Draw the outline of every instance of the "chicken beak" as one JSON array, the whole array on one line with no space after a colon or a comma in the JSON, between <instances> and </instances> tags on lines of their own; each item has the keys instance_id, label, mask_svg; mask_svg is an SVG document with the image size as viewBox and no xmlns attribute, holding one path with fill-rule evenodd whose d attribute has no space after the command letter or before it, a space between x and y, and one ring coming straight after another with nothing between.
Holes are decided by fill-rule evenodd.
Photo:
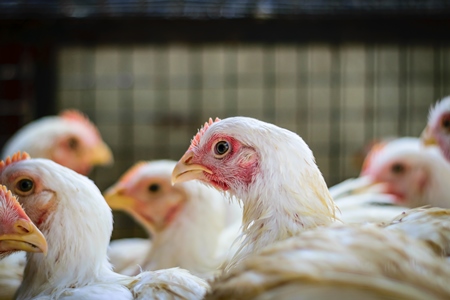
<instances>
[{"instance_id":1,"label":"chicken beak","mask_svg":"<svg viewBox=\"0 0 450 300\"><path fill-rule=\"evenodd\" d=\"M430 132L430 130L428 126L422 131L421 138L423 145L427 146L436 145L437 145L437 142L433 135Z\"/></svg>"},{"instance_id":2,"label":"chicken beak","mask_svg":"<svg viewBox=\"0 0 450 300\"><path fill-rule=\"evenodd\" d=\"M384 193L386 189L386 187L384 183L380 181L376 180L375 180L371 177L366 175L359 178L353 188L351 194L375 193Z\"/></svg>"},{"instance_id":3,"label":"chicken beak","mask_svg":"<svg viewBox=\"0 0 450 300\"><path fill-rule=\"evenodd\" d=\"M90 153L90 161L92 165L108 165L113 163L113 157L112 152L107 144L103 142L101 142L93 148Z\"/></svg>"},{"instance_id":4,"label":"chicken beak","mask_svg":"<svg viewBox=\"0 0 450 300\"><path fill-rule=\"evenodd\" d=\"M383 193L385 190L385 184L379 181L375 180L369 175L362 175L357 178L352 180L348 183L343 183L345 184L345 188L341 190L335 195L339 198L345 196L360 194L367 193Z\"/></svg>"},{"instance_id":5,"label":"chicken beak","mask_svg":"<svg viewBox=\"0 0 450 300\"><path fill-rule=\"evenodd\" d=\"M172 173L172 184L184 182L196 179L205 179L204 172L210 174L214 173L209 169L202 165L196 164L189 164L194 154L191 150L188 150L178 162L175 167Z\"/></svg>"},{"instance_id":6,"label":"chicken beak","mask_svg":"<svg viewBox=\"0 0 450 300\"><path fill-rule=\"evenodd\" d=\"M29 252L42 252L45 256L48 250L48 246L46 240L44 236L38 228L29 220L19 219L13 224L12 228L11 233L4 234L0 236L0 242L3 250L21 250Z\"/></svg>"},{"instance_id":7,"label":"chicken beak","mask_svg":"<svg viewBox=\"0 0 450 300\"><path fill-rule=\"evenodd\" d=\"M108 205L114 210L126 210L134 206L134 202L133 198L124 195L124 188L114 186L110 188L104 193L104 197Z\"/></svg>"}]
</instances>

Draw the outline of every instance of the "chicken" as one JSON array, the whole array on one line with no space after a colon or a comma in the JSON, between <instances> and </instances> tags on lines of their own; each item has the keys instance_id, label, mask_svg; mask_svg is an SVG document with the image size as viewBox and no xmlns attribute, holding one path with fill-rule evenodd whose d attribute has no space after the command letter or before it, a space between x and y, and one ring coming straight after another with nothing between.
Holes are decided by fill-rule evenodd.
<instances>
[{"instance_id":1,"label":"chicken","mask_svg":"<svg viewBox=\"0 0 450 300\"><path fill-rule=\"evenodd\" d=\"M244 261L235 268L214 282L211 293L205 299L253 299L257 300L270 299L300 299L304 300L323 299L390 299L395 300L450 299L450 288L446 281L450 274L450 265L445 259L435 256L434 252L421 241L415 239L395 231L388 231L369 225L361 227L339 225L325 228L319 228L301 233L298 238L291 238L272 245Z\"/></svg>"},{"instance_id":2,"label":"chicken","mask_svg":"<svg viewBox=\"0 0 450 300\"><path fill-rule=\"evenodd\" d=\"M442 153L448 162L450 159L450 96L447 96L430 108L430 111L428 117L428 122L426 127L422 133L421 138L425 145L438 145Z\"/></svg>"},{"instance_id":3,"label":"chicken","mask_svg":"<svg viewBox=\"0 0 450 300\"><path fill-rule=\"evenodd\" d=\"M16 299L146 299L200 299L208 287L206 282L181 269L170 269L153 272L144 272L134 277L125 276L113 272L107 257L107 250L112 230L112 213L101 193L92 181L86 177L75 172L48 159L30 159L28 155L19 152L0 163L0 182L18 195L20 202L31 219L46 237L49 249L47 255L32 253L28 254L23 281L16 295Z\"/></svg>"},{"instance_id":4,"label":"chicken","mask_svg":"<svg viewBox=\"0 0 450 300\"><path fill-rule=\"evenodd\" d=\"M23 267L25 259L21 252L13 253L17 251L38 252L47 253L47 244L43 235L35 225L31 221L25 213L17 200L5 186L0 186L0 299L12 299L22 280Z\"/></svg>"},{"instance_id":5,"label":"chicken","mask_svg":"<svg viewBox=\"0 0 450 300\"><path fill-rule=\"evenodd\" d=\"M197 179L222 191L226 191L241 201L243 206L242 241L239 248L225 269L230 268L252 253L256 253L269 244L297 235L303 231L320 226L329 225L337 220L335 204L329 193L324 179L315 163L312 151L298 135L285 129L255 119L243 117L236 117L223 120L218 119L214 122L210 119L193 139L189 148L173 169L172 182L177 183ZM271 144L267 145L269 135Z\"/></svg>"},{"instance_id":6,"label":"chicken","mask_svg":"<svg viewBox=\"0 0 450 300\"><path fill-rule=\"evenodd\" d=\"M231 220L242 217L242 210L234 201L233 204L219 192L198 182L187 182L175 186L171 186L171 173L177 162L169 160L154 161L137 163L124 174L120 180L105 192L105 198L112 209L123 210L133 216L146 230L152 238L151 246L138 262L131 260L131 266L122 266L121 273L132 275L139 273L140 269L147 270L155 270L174 267L179 267L189 270L192 274L209 277L225 259L231 244L239 234L240 219L235 226L227 224L227 215L233 215ZM121 246L127 260L132 259L128 253L135 253L132 249L125 250L126 246L122 242ZM139 241L132 239L129 244L134 248ZM109 246L115 252L115 242ZM115 256L120 265L122 257ZM111 260L114 266L116 261Z\"/></svg>"},{"instance_id":7,"label":"chicken","mask_svg":"<svg viewBox=\"0 0 450 300\"><path fill-rule=\"evenodd\" d=\"M221 299L277 299L294 299L306 289L310 299L323 299L333 295L343 295L337 298L392 299L447 299L450 295L447 281L450 265L442 256L449 240L442 241L448 234L430 237L430 233L443 227L446 232L449 212L442 209L445 223L439 226L432 224L415 237L408 237L408 231L415 226L420 226L420 216L431 217L437 211L415 211L405 218L381 228L374 225L360 225L356 227L340 225L336 213L337 209L331 197L311 151L301 137L285 129L250 118L236 117L223 120L208 121L193 139L190 146L173 170L172 182L177 183L196 179L237 197L244 205L243 228L244 237L239 249L225 269L223 275L213 282L211 297ZM335 226L342 228L342 233L336 232ZM286 284L281 291L277 289L282 283ZM313 244L302 246L307 240ZM428 280L422 280L423 276L429 276ZM390 225L398 227L389 230ZM408 227L407 222L415 224Z\"/></svg>"},{"instance_id":8,"label":"chicken","mask_svg":"<svg viewBox=\"0 0 450 300\"><path fill-rule=\"evenodd\" d=\"M38 228L36 227L25 213L17 200L5 186L0 185L0 259L5 257L13 252L22 250L29 252L43 252L45 255L47 251L47 244L45 238Z\"/></svg>"},{"instance_id":9,"label":"chicken","mask_svg":"<svg viewBox=\"0 0 450 300\"><path fill-rule=\"evenodd\" d=\"M418 138L401 138L392 141L387 144L370 157L370 161L362 171L359 186L354 184L353 189L360 193L375 186L377 190L381 193L392 195L396 204L401 206L413 208L428 205L445 208L450 208L450 186L447 185L450 178L450 166L442 155L437 147L423 147Z\"/></svg>"},{"instance_id":10,"label":"chicken","mask_svg":"<svg viewBox=\"0 0 450 300\"><path fill-rule=\"evenodd\" d=\"M81 174L87 175L93 166L112 163L113 159L112 152L102 139L100 133L93 123L90 122L88 118L81 113L75 110L67 110L56 116L50 116L39 119L26 125L17 132L8 140L3 149L2 154L2 158L12 155L17 151L27 151L32 157L41 158L48 158Z\"/></svg>"},{"instance_id":11,"label":"chicken","mask_svg":"<svg viewBox=\"0 0 450 300\"><path fill-rule=\"evenodd\" d=\"M234 117L207 123L193 139L189 148L174 168L172 179L174 183L197 179L222 191L226 191L242 201L244 209L243 224L243 241L230 263L224 270L229 270L247 256L257 253L267 245L297 235L306 230L335 223L338 219L335 204L329 193L324 180L314 160L313 154L301 137L285 129L255 119L243 117Z\"/></svg>"}]
</instances>

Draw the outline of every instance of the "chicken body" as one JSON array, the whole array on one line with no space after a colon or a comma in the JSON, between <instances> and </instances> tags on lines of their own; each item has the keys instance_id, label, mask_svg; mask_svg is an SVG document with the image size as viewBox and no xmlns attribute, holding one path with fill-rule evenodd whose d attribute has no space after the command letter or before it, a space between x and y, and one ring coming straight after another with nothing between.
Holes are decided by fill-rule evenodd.
<instances>
[{"instance_id":1,"label":"chicken body","mask_svg":"<svg viewBox=\"0 0 450 300\"><path fill-rule=\"evenodd\" d=\"M245 299L245 287L240 291L239 287L248 283L250 292L249 298L256 296L253 292L271 290L257 299L294 299L291 293L302 294L303 286L294 281L298 277L307 278L308 293L315 299L325 295L334 295L339 289L348 296L354 295L359 296L368 295L373 299L384 299L388 296L394 299L422 299L425 294L443 300L449 296L447 285L441 283L447 279L448 267L447 262L442 256L446 254L447 234L432 237L433 230L443 229L447 231L448 210L439 209L445 213L438 215L444 219L444 224L428 226L412 238L407 234L420 228L420 216L431 217L436 211L423 212L415 211L405 218L401 218L386 227L394 226L391 230L378 228L360 245L357 235L365 236L364 228L342 227L343 233L335 233L330 226L341 226L335 215L335 206L310 150L299 136L282 128L250 118L236 117L207 123L194 138L189 148L174 168L172 179L174 183L197 179L222 191L226 191L242 201L244 208L244 240L230 264L225 267L223 276L212 283L212 297L222 297L220 290L231 289L231 298L225 293L224 299L239 298ZM428 287L415 284L421 280L420 272L428 272L428 268L432 269ZM312 244L301 251L297 249L305 237L310 237L312 242L321 234L316 246ZM424 260L416 270L414 251L423 252ZM280 290L284 295L272 289L291 279L295 282ZM303 267L303 259L312 259L312 265ZM316 285L322 283L329 285L326 292ZM411 252L398 253L398 249L409 248ZM383 269L391 267L390 262L395 263L393 272ZM390 280L397 279L402 282L392 285ZM365 286L375 290L365 292ZM384 252L377 257L371 249L377 253ZM354 289L350 286L359 280ZM359 276L368 272L368 277ZM310 280L317 286L309 285ZM436 286L431 281L439 281ZM408 227L407 222L415 223ZM344 283L348 288L341 289Z\"/></svg>"},{"instance_id":2,"label":"chicken body","mask_svg":"<svg viewBox=\"0 0 450 300\"><path fill-rule=\"evenodd\" d=\"M23 252L13 253L17 251L40 252L46 253L47 249L47 244L43 235L25 213L17 200L5 186L0 186L0 299L12 299L22 280L23 268L25 264L25 257Z\"/></svg>"},{"instance_id":3,"label":"chicken body","mask_svg":"<svg viewBox=\"0 0 450 300\"><path fill-rule=\"evenodd\" d=\"M90 172L91 168L96 165L103 165L111 163L113 159L111 151L101 138L100 134L94 124L89 121L87 117L75 110L63 111L59 116L50 116L39 119L26 125L17 132L8 140L3 149L2 154L2 158L12 155L18 151L25 151L35 158L48 158L81 174L86 175Z\"/></svg>"},{"instance_id":4,"label":"chicken body","mask_svg":"<svg viewBox=\"0 0 450 300\"><path fill-rule=\"evenodd\" d=\"M124 276L113 272L107 257L107 249L112 229L112 216L111 211L95 184L86 177L47 159L31 159L26 155L15 154L12 158L0 163L0 181L20 196L19 200L31 219L43 233L48 241L48 256L34 253L28 255L23 281L16 295L18 299L142 299L143 295L163 294L169 299L199 299L204 293L207 286L205 282L184 270L176 269L163 270L156 272L145 272L133 277Z\"/></svg>"},{"instance_id":5,"label":"chicken body","mask_svg":"<svg viewBox=\"0 0 450 300\"><path fill-rule=\"evenodd\" d=\"M450 272L450 265L444 258L436 257L435 253L422 242L396 231L388 231L369 225L362 227L340 225L314 229L302 233L297 237L288 239L269 246L257 254L248 258L227 274L217 279L206 299L300 299L308 300L319 299L390 299L394 300L446 299L450 298L450 288L446 282Z\"/></svg>"},{"instance_id":6,"label":"chicken body","mask_svg":"<svg viewBox=\"0 0 450 300\"><path fill-rule=\"evenodd\" d=\"M133 275L139 273L140 269L147 270L155 270L174 267L180 267L188 270L194 274L204 277L210 277L224 261L231 245L238 235L242 210L236 203L232 203L221 193L198 182L188 182L175 186L171 185L171 173L177 162L169 160L160 160L138 163L125 173L122 178L105 193L105 198L111 208L123 210L132 215L147 231L152 238L151 244L138 267L134 260L131 265L123 269L123 273ZM129 242L132 247L141 242L133 239ZM117 245L125 249L124 242ZM113 243L111 251L117 252ZM118 265L123 257L119 257ZM113 266L116 261L112 260ZM144 244L142 250L146 249Z\"/></svg>"}]
</instances>

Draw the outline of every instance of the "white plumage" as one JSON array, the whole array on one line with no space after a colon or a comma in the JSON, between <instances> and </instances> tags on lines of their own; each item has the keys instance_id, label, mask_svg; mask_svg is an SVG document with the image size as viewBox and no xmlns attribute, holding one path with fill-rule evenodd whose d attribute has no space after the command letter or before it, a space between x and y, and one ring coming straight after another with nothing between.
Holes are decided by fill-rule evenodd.
<instances>
[{"instance_id":1,"label":"white plumage","mask_svg":"<svg viewBox=\"0 0 450 300\"><path fill-rule=\"evenodd\" d=\"M84 175L88 174L93 166L112 163L113 159L112 152L103 140L97 128L89 120L85 115L75 110L67 110L56 116L48 116L34 121L24 126L11 137L6 143L2 151L2 159L12 155L18 151L25 151L35 158L47 158L76 171Z\"/></svg>"},{"instance_id":2,"label":"white plumage","mask_svg":"<svg viewBox=\"0 0 450 300\"><path fill-rule=\"evenodd\" d=\"M137 299L148 287L150 293L154 291L165 295L166 299L199 299L205 293L207 285L204 281L190 274L186 271L174 269L162 270L157 273L143 273L136 277L125 276L113 272L107 257L107 249L112 229L112 213L98 189L91 180L47 159L29 159L16 154L13 159L0 163L0 181L20 196L20 202L47 239L49 250L47 256L34 253L28 255L23 281L17 293L17 299Z\"/></svg>"},{"instance_id":3,"label":"white plumage","mask_svg":"<svg viewBox=\"0 0 450 300\"><path fill-rule=\"evenodd\" d=\"M47 249L47 244L43 235L39 230L32 222L26 214L17 200L5 186L0 185L0 299L13 299L14 294L22 280L23 270L25 263L25 252L17 252L17 251L40 252L46 253Z\"/></svg>"},{"instance_id":4,"label":"white plumage","mask_svg":"<svg viewBox=\"0 0 450 300\"><path fill-rule=\"evenodd\" d=\"M424 294L439 300L448 297L450 289L442 281L449 269L445 259L435 252L437 243L443 248L447 234L443 234L444 240L435 239L428 234L415 236L414 243L407 235L411 229L420 224L415 217L408 217L414 226L396 225L396 230L377 229L361 243L356 237L365 234L363 228L341 227L344 233L337 238L331 226L338 224L337 210L309 148L299 136L282 128L250 118L234 117L207 123L194 138L189 148L177 164L173 173L173 183L197 179L233 195L244 204L244 235L241 247L227 266L222 278L212 283L212 298L219 297L223 291L223 299L245 298L245 283L259 293L277 286L271 282L289 282L299 270L304 273L300 277L311 276L316 283L327 282L327 275L334 274L335 283L350 285L359 280L360 296L364 295L364 290L377 276L382 282L375 281L373 299L384 295L397 296L401 299L423 299ZM432 279L421 283L421 266L416 269L414 251L425 253L419 263L426 269L431 267ZM305 236L313 240L317 237L317 246L306 246L306 251L289 250L292 244L301 245ZM314 259L313 269L301 271L304 265L303 259ZM289 285L289 292L301 293L303 285ZM402 265L395 267L405 271L389 273L390 262ZM339 274L339 265L352 275L349 280ZM433 225L422 232L432 232L447 227ZM410 248L415 250L398 256L397 249ZM389 288L391 278L401 280L396 287ZM287 262L276 255L286 252L290 252ZM359 257L364 266L353 266ZM260 274L268 271L268 279L261 278ZM366 271L376 276L360 277ZM313 289L310 295L325 295ZM280 298L279 293L274 293L268 298ZM327 295L334 295L335 284ZM415 292L408 288L419 284ZM259 258L267 256L271 262ZM332 262L337 263L338 269L333 266ZM232 296L227 298L227 289ZM240 275L247 276L246 282ZM433 214L424 213L428 218ZM324 247L328 252L323 256ZM370 254L382 252L377 256ZM422 214L416 211L412 215ZM407 223L406 218L401 221Z\"/></svg>"},{"instance_id":5,"label":"white plumage","mask_svg":"<svg viewBox=\"0 0 450 300\"><path fill-rule=\"evenodd\" d=\"M324 299L389 299L396 300L447 299L450 295L450 288L446 280L450 274L450 265L444 258L436 257L435 253L422 242L397 232L382 230L374 226L354 227L342 225L315 229L301 233L297 238L291 238L269 246L256 255L250 257L228 273L218 279L212 286L212 290L206 299L301 299L305 300Z\"/></svg>"},{"instance_id":6,"label":"white plumage","mask_svg":"<svg viewBox=\"0 0 450 300\"><path fill-rule=\"evenodd\" d=\"M106 191L105 197L109 205L114 209L121 209L132 215L147 231L151 237L151 247L147 247L147 253L143 253L146 249L142 241L130 239L130 247L135 247L135 243L142 244L139 265L134 261L120 272L127 274L136 274L141 270L155 270L174 267L180 267L188 270L194 274L204 277L210 277L224 261L232 243L239 233L240 221L242 210L236 203L232 203L221 193L197 182L188 182L175 186L171 185L171 174L176 162L169 160L160 160L138 163L125 173L119 181ZM116 258L110 261L114 264L123 264L122 260L127 258L131 248L126 251L125 240L116 245L123 247L125 257L121 257L117 250L114 241L110 247Z\"/></svg>"},{"instance_id":7,"label":"white plumage","mask_svg":"<svg viewBox=\"0 0 450 300\"><path fill-rule=\"evenodd\" d=\"M395 205L413 208L428 205L445 208L450 208L450 187L448 183L450 180L450 166L442 155L437 147L424 147L418 138L406 138L406 137L387 142L384 146L380 147L370 154L366 162L360 178L352 181L350 180L333 189L335 194L339 193L343 194L346 186L348 188L347 193L362 194L369 192L381 194L387 194L392 195ZM338 203L344 198L340 196Z\"/></svg>"},{"instance_id":8,"label":"white plumage","mask_svg":"<svg viewBox=\"0 0 450 300\"><path fill-rule=\"evenodd\" d=\"M440 100L435 105L431 106L430 111L428 117L428 122L421 136L423 143L428 146L431 145L436 145L440 148L441 152L448 161L450 161L450 95Z\"/></svg>"}]
</instances>

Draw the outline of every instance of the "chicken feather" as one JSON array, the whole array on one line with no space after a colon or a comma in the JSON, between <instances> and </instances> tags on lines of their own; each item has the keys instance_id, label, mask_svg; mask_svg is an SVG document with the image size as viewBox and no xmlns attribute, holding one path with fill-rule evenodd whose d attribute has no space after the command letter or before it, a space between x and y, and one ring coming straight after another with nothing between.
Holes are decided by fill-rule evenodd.
<instances>
[{"instance_id":1,"label":"chicken feather","mask_svg":"<svg viewBox=\"0 0 450 300\"><path fill-rule=\"evenodd\" d=\"M186 271L170 269L139 274L136 278L114 273L107 257L107 250L112 230L112 213L95 184L86 177L47 159L32 159L25 157L22 159L10 160L6 163L0 163L0 181L20 196L19 200L31 219L46 237L49 249L47 256L35 253L28 254L23 281L16 295L16 299L134 299L146 289L158 291L159 295L166 295L167 299L200 299L208 287L207 283Z\"/></svg>"}]
</instances>

